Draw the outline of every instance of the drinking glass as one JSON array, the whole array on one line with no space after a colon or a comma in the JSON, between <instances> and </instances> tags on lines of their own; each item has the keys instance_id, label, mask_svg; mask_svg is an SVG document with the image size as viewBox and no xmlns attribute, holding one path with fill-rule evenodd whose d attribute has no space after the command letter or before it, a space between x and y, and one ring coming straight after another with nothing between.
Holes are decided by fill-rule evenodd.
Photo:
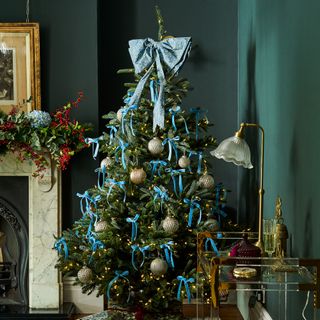
<instances>
[{"instance_id":1,"label":"drinking glass","mask_svg":"<svg viewBox=\"0 0 320 320\"><path fill-rule=\"evenodd\" d=\"M264 219L263 222L263 229L264 245L264 249L266 253L267 253L269 257L272 257L272 255L275 251L276 243L276 223L275 219ZM270 268L267 268L265 275L267 276L271 276Z\"/></svg>"}]
</instances>

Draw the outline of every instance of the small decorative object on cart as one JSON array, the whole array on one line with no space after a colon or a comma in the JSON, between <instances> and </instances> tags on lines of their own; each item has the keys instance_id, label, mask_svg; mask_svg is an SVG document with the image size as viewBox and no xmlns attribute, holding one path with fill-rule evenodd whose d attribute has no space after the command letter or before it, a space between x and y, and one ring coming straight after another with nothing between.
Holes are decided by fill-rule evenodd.
<instances>
[{"instance_id":1,"label":"small decorative object on cart","mask_svg":"<svg viewBox=\"0 0 320 320\"><path fill-rule=\"evenodd\" d=\"M246 279L255 277L257 275L257 271L255 268L247 267L235 267L233 270L233 274L235 278L239 278Z\"/></svg>"},{"instance_id":2,"label":"small decorative object on cart","mask_svg":"<svg viewBox=\"0 0 320 320\"><path fill-rule=\"evenodd\" d=\"M282 203L281 198L278 196L276 200L275 216L276 222L276 246L275 244L276 251L276 255L277 257L286 256L287 251L287 247L288 231L286 225L284 224L284 220L282 216L282 207L281 209Z\"/></svg>"}]
</instances>

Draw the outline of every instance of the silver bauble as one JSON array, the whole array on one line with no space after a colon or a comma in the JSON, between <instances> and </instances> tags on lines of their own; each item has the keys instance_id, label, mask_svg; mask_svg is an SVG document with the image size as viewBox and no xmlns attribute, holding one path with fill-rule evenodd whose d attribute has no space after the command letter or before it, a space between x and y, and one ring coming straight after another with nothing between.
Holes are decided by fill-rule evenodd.
<instances>
[{"instance_id":1,"label":"silver bauble","mask_svg":"<svg viewBox=\"0 0 320 320\"><path fill-rule=\"evenodd\" d=\"M122 119L122 114L123 108L122 108L118 110L117 113L117 117L118 121L121 121Z\"/></svg>"},{"instance_id":2,"label":"silver bauble","mask_svg":"<svg viewBox=\"0 0 320 320\"><path fill-rule=\"evenodd\" d=\"M183 156L179 158L178 163L178 165L182 168L187 168L190 164L190 160L187 156L183 155Z\"/></svg>"},{"instance_id":3,"label":"silver bauble","mask_svg":"<svg viewBox=\"0 0 320 320\"><path fill-rule=\"evenodd\" d=\"M162 144L162 140L157 137L154 137L153 139L149 141L148 145L148 149L151 154L154 155L160 155L164 148L164 146Z\"/></svg>"},{"instance_id":4,"label":"silver bauble","mask_svg":"<svg viewBox=\"0 0 320 320\"><path fill-rule=\"evenodd\" d=\"M130 178L131 182L138 185L138 184L142 184L145 180L147 175L143 168L136 168L132 170L130 174Z\"/></svg>"},{"instance_id":5,"label":"silver bauble","mask_svg":"<svg viewBox=\"0 0 320 320\"><path fill-rule=\"evenodd\" d=\"M168 265L166 261L160 258L156 258L151 262L150 267L151 272L156 276L160 276L166 273L168 268Z\"/></svg>"},{"instance_id":6,"label":"silver bauble","mask_svg":"<svg viewBox=\"0 0 320 320\"><path fill-rule=\"evenodd\" d=\"M163 220L162 226L165 232L169 234L174 234L179 228L179 223L175 218L168 216Z\"/></svg>"},{"instance_id":7,"label":"silver bauble","mask_svg":"<svg viewBox=\"0 0 320 320\"><path fill-rule=\"evenodd\" d=\"M204 227L208 230L212 232L218 231L219 229L219 224L217 220L212 218L210 218L204 223Z\"/></svg>"},{"instance_id":8,"label":"silver bauble","mask_svg":"<svg viewBox=\"0 0 320 320\"><path fill-rule=\"evenodd\" d=\"M95 232L103 232L107 231L108 227L108 223L106 222L107 221L101 220L96 223L94 228Z\"/></svg>"},{"instance_id":9,"label":"silver bauble","mask_svg":"<svg viewBox=\"0 0 320 320\"><path fill-rule=\"evenodd\" d=\"M104 158L101 162L100 165L101 169L104 165L107 169L112 163L112 159L109 157Z\"/></svg>"},{"instance_id":10,"label":"silver bauble","mask_svg":"<svg viewBox=\"0 0 320 320\"><path fill-rule=\"evenodd\" d=\"M91 269L86 266L84 266L78 271L77 276L78 278L81 283L86 284L90 283L93 277L93 273Z\"/></svg>"},{"instance_id":11,"label":"silver bauble","mask_svg":"<svg viewBox=\"0 0 320 320\"><path fill-rule=\"evenodd\" d=\"M199 184L201 188L204 188L209 189L213 187L214 185L214 179L211 175L207 174L205 174L201 176L199 180Z\"/></svg>"}]
</instances>

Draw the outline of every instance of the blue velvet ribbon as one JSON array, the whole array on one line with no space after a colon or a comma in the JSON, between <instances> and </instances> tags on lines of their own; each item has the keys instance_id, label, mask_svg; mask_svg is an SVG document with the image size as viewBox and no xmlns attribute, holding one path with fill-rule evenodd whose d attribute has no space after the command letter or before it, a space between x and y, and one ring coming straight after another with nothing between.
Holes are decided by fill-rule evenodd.
<instances>
[{"instance_id":1,"label":"blue velvet ribbon","mask_svg":"<svg viewBox=\"0 0 320 320\"><path fill-rule=\"evenodd\" d=\"M102 167L95 169L95 173L96 172L98 173L97 184L99 190L103 191L104 189L105 182L106 176L106 167L104 164ZM101 178L102 175L102 179ZM100 181L102 180L102 182Z\"/></svg>"},{"instance_id":2,"label":"blue velvet ribbon","mask_svg":"<svg viewBox=\"0 0 320 320\"><path fill-rule=\"evenodd\" d=\"M63 247L64 255L64 259L67 260L68 258L68 247L66 241L64 237L62 237L55 243L54 247L58 252L60 255L62 251L62 247Z\"/></svg>"},{"instance_id":3,"label":"blue velvet ribbon","mask_svg":"<svg viewBox=\"0 0 320 320\"><path fill-rule=\"evenodd\" d=\"M121 159L123 168L126 170L127 166L126 167L125 154L125 150L129 145L128 143L124 143L122 139L119 139L119 144L116 149L115 152L118 152L116 151L121 150ZM118 161L118 159L116 156L116 161Z\"/></svg>"},{"instance_id":4,"label":"blue velvet ribbon","mask_svg":"<svg viewBox=\"0 0 320 320\"><path fill-rule=\"evenodd\" d=\"M131 98L133 94L131 91L128 91L127 93L127 97L124 99L124 103L127 105L129 105L131 100Z\"/></svg>"},{"instance_id":5,"label":"blue velvet ribbon","mask_svg":"<svg viewBox=\"0 0 320 320\"><path fill-rule=\"evenodd\" d=\"M96 159L97 156L99 151L99 141L102 140L103 140L103 136L99 136L101 137L93 138L87 138L85 139L85 143L90 144L91 144L92 148L92 153L93 159Z\"/></svg>"},{"instance_id":6,"label":"blue velvet ribbon","mask_svg":"<svg viewBox=\"0 0 320 320\"><path fill-rule=\"evenodd\" d=\"M147 69L147 71L140 80L130 101L130 105L138 104L145 85L151 74L154 69L154 63L156 68L159 85L159 91L157 99L154 104L153 117L153 131L155 131L158 125L160 129L164 129L164 120L165 114L163 106L166 81L163 66L165 66L168 74L172 76L176 74L182 66L191 49L191 38L172 38L163 39L162 41L157 42L150 38L144 39L136 39L129 41L129 51L135 70L135 74L140 74Z\"/></svg>"},{"instance_id":7,"label":"blue velvet ribbon","mask_svg":"<svg viewBox=\"0 0 320 320\"><path fill-rule=\"evenodd\" d=\"M159 187L155 186L154 189L155 193L154 197L154 201L158 199L159 197L161 200L161 211L163 211L163 203L164 201L168 201L169 199L167 192L165 190L161 190Z\"/></svg>"},{"instance_id":8,"label":"blue velvet ribbon","mask_svg":"<svg viewBox=\"0 0 320 320\"><path fill-rule=\"evenodd\" d=\"M208 111L202 110L198 107L196 108L192 108L190 109L190 113L195 113L196 131L196 141L198 141L199 135L199 131L198 124L200 116L202 113L206 113Z\"/></svg>"},{"instance_id":9,"label":"blue velvet ribbon","mask_svg":"<svg viewBox=\"0 0 320 320\"><path fill-rule=\"evenodd\" d=\"M188 156L189 158L194 155L198 156L198 164L197 173L200 174L201 174L202 164L203 152L201 151L194 151L190 150L189 152L189 156Z\"/></svg>"},{"instance_id":10,"label":"blue velvet ribbon","mask_svg":"<svg viewBox=\"0 0 320 320\"><path fill-rule=\"evenodd\" d=\"M80 201L80 208L83 215L86 213L91 213L92 215L91 205L94 205L95 209L97 208L97 202L101 200L101 195L98 195L94 197L91 197L87 190L86 192L85 190L84 194L77 193L76 195L81 198ZM85 204L86 210L84 211L83 201L85 201Z\"/></svg>"},{"instance_id":11,"label":"blue velvet ribbon","mask_svg":"<svg viewBox=\"0 0 320 320\"><path fill-rule=\"evenodd\" d=\"M138 109L138 105L133 105L126 107L121 110L122 114L121 121L121 125L122 133L125 134L125 127L126 117L129 112L130 112L130 120L129 124L132 135L135 136L135 134L133 128L133 117L134 113L133 111Z\"/></svg>"},{"instance_id":12,"label":"blue velvet ribbon","mask_svg":"<svg viewBox=\"0 0 320 320\"><path fill-rule=\"evenodd\" d=\"M161 160L153 160L149 162L149 165L152 166L152 173L151 171L152 178L157 170L157 172L159 177L161 177L161 174L160 169L168 164L166 163L168 162Z\"/></svg>"},{"instance_id":13,"label":"blue velvet ribbon","mask_svg":"<svg viewBox=\"0 0 320 320\"><path fill-rule=\"evenodd\" d=\"M111 145L113 140L115 137L118 130L115 126L111 125L107 125L106 127L110 129L110 134L109 132L110 140L109 145Z\"/></svg>"},{"instance_id":14,"label":"blue velvet ribbon","mask_svg":"<svg viewBox=\"0 0 320 320\"><path fill-rule=\"evenodd\" d=\"M176 169L168 168L167 167L166 172L168 172L172 175L171 176L173 183L174 191L177 196L178 196L177 192L176 183L176 177L178 174L179 178L179 193L180 195L183 191L183 184L182 173L184 173L187 171L184 169Z\"/></svg>"},{"instance_id":15,"label":"blue velvet ribbon","mask_svg":"<svg viewBox=\"0 0 320 320\"><path fill-rule=\"evenodd\" d=\"M113 179L109 178L110 179L106 179L106 183L109 184L109 189L107 195L107 202L114 186L117 186L124 191L123 203L124 202L126 201L126 188L124 187L126 183L125 181L117 181Z\"/></svg>"},{"instance_id":16,"label":"blue velvet ribbon","mask_svg":"<svg viewBox=\"0 0 320 320\"><path fill-rule=\"evenodd\" d=\"M122 278L128 282L130 288L130 282L128 278L126 276L130 275L129 274L129 271L124 271L122 272L118 270L115 271L116 276L109 282L107 290L107 296L109 301L111 300L110 296L110 292L111 288L113 285L118 279ZM130 299L130 291L129 289L129 294L127 300L128 303Z\"/></svg>"},{"instance_id":17,"label":"blue velvet ribbon","mask_svg":"<svg viewBox=\"0 0 320 320\"><path fill-rule=\"evenodd\" d=\"M127 218L126 219L127 222L132 223L132 230L131 237L131 241L135 241L137 238L138 231L138 227L137 220L139 219L140 215L138 214L136 214L134 218L129 217Z\"/></svg>"},{"instance_id":18,"label":"blue velvet ribbon","mask_svg":"<svg viewBox=\"0 0 320 320\"><path fill-rule=\"evenodd\" d=\"M179 141L181 137L177 136L173 138L167 138L163 140L162 145L164 146L168 143L169 152L168 156L168 160L170 161L172 156L172 149L173 149L175 153L176 161L178 160L178 152L177 147L175 143L175 141Z\"/></svg>"},{"instance_id":19,"label":"blue velvet ribbon","mask_svg":"<svg viewBox=\"0 0 320 320\"><path fill-rule=\"evenodd\" d=\"M137 245L131 245L132 250L131 259L132 265L135 270L139 270L138 269L135 263L135 254L136 250L139 250L142 254L142 261L140 265L140 267L142 267L144 263L145 259L145 251L149 250L150 248L150 246L149 245L142 247L141 247Z\"/></svg>"},{"instance_id":20,"label":"blue velvet ribbon","mask_svg":"<svg viewBox=\"0 0 320 320\"><path fill-rule=\"evenodd\" d=\"M173 126L174 131L177 131L176 122L175 124L175 119L176 113L177 115L180 111L181 113L181 107L179 106L177 106L173 108L168 109L171 114L172 128ZM189 134L189 130L188 129L186 120L182 117L184 122L186 134Z\"/></svg>"},{"instance_id":21,"label":"blue velvet ribbon","mask_svg":"<svg viewBox=\"0 0 320 320\"><path fill-rule=\"evenodd\" d=\"M189 278L188 279L182 276L178 276L177 279L180 281L177 294L177 298L180 302L181 300L181 293L182 285L183 283L185 287L188 300L188 303L192 302L191 301L191 295L189 285L189 283L191 283L195 282L195 279L193 277Z\"/></svg>"},{"instance_id":22,"label":"blue velvet ribbon","mask_svg":"<svg viewBox=\"0 0 320 320\"><path fill-rule=\"evenodd\" d=\"M172 241L170 241L164 244L161 244L160 247L162 249L164 249L166 260L169 266L170 266L173 270L175 266L174 264L173 255L173 251L171 246L175 243Z\"/></svg>"},{"instance_id":23,"label":"blue velvet ribbon","mask_svg":"<svg viewBox=\"0 0 320 320\"><path fill-rule=\"evenodd\" d=\"M195 208L198 208L199 210L199 216L197 224L199 224L201 222L202 216L202 210L200 205L196 200L192 200L185 198L184 199L184 203L188 204L190 207L188 222L188 227L191 227L192 223L193 213Z\"/></svg>"},{"instance_id":24,"label":"blue velvet ribbon","mask_svg":"<svg viewBox=\"0 0 320 320\"><path fill-rule=\"evenodd\" d=\"M219 256L219 252L215 243L213 239L211 238L206 238L205 245L205 250L208 251L209 251L209 250L208 246L210 242L211 246L211 247L216 254L218 256Z\"/></svg>"},{"instance_id":25,"label":"blue velvet ribbon","mask_svg":"<svg viewBox=\"0 0 320 320\"><path fill-rule=\"evenodd\" d=\"M157 103L156 102L158 98L158 94L156 88L156 82L153 80L151 80L150 83L150 90L151 100L153 103Z\"/></svg>"},{"instance_id":26,"label":"blue velvet ribbon","mask_svg":"<svg viewBox=\"0 0 320 320\"><path fill-rule=\"evenodd\" d=\"M218 217L218 221L220 226L221 224L221 217L225 218L228 215L222 210L225 206L225 204L224 203L220 204L220 197L222 192L224 192L223 197L226 197L227 191L223 190L223 186L222 183L220 183L216 185L215 190L216 197L215 198L216 203L215 208L212 209L213 213L216 213Z\"/></svg>"}]
</instances>

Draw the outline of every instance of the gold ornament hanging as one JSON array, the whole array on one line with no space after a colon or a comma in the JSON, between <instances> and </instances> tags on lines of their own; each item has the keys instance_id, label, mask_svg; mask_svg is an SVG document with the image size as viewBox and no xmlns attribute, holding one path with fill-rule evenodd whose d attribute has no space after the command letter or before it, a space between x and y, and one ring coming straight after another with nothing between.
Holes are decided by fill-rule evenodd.
<instances>
[{"instance_id":1,"label":"gold ornament hanging","mask_svg":"<svg viewBox=\"0 0 320 320\"><path fill-rule=\"evenodd\" d=\"M199 185L200 187L205 189L209 189L213 188L214 184L214 178L210 175L206 173L202 175L199 180Z\"/></svg>"},{"instance_id":2,"label":"gold ornament hanging","mask_svg":"<svg viewBox=\"0 0 320 320\"><path fill-rule=\"evenodd\" d=\"M148 142L148 149L151 154L156 156L161 154L162 150L163 152L164 146L162 144L162 140L157 137L154 137L153 139Z\"/></svg>"},{"instance_id":3,"label":"gold ornament hanging","mask_svg":"<svg viewBox=\"0 0 320 320\"><path fill-rule=\"evenodd\" d=\"M182 168L188 168L186 167L190 166L190 160L187 156L183 155L183 156L179 158L178 163L178 165Z\"/></svg>"},{"instance_id":4,"label":"gold ornament hanging","mask_svg":"<svg viewBox=\"0 0 320 320\"><path fill-rule=\"evenodd\" d=\"M90 283L93 277L93 273L91 269L86 266L84 266L78 271L77 276L78 278L81 283L86 284Z\"/></svg>"},{"instance_id":5,"label":"gold ornament hanging","mask_svg":"<svg viewBox=\"0 0 320 320\"><path fill-rule=\"evenodd\" d=\"M160 276L166 273L168 268L168 265L166 261L160 258L156 258L151 262L150 267L151 272L156 276Z\"/></svg>"},{"instance_id":6,"label":"gold ornament hanging","mask_svg":"<svg viewBox=\"0 0 320 320\"><path fill-rule=\"evenodd\" d=\"M106 221L102 220L98 221L95 225L95 232L100 233L98 232L103 232L107 231L108 225L108 223Z\"/></svg>"},{"instance_id":7,"label":"gold ornament hanging","mask_svg":"<svg viewBox=\"0 0 320 320\"><path fill-rule=\"evenodd\" d=\"M100 166L102 169L104 165L107 169L112 163L112 159L109 157L107 157L103 159L100 164Z\"/></svg>"},{"instance_id":8,"label":"gold ornament hanging","mask_svg":"<svg viewBox=\"0 0 320 320\"><path fill-rule=\"evenodd\" d=\"M143 168L136 168L132 170L130 174L130 178L131 182L137 185L142 184L145 180L147 176L146 173Z\"/></svg>"},{"instance_id":9,"label":"gold ornament hanging","mask_svg":"<svg viewBox=\"0 0 320 320\"><path fill-rule=\"evenodd\" d=\"M168 216L163 220L162 226L165 232L169 234L174 234L179 228L179 223L175 218Z\"/></svg>"}]
</instances>

